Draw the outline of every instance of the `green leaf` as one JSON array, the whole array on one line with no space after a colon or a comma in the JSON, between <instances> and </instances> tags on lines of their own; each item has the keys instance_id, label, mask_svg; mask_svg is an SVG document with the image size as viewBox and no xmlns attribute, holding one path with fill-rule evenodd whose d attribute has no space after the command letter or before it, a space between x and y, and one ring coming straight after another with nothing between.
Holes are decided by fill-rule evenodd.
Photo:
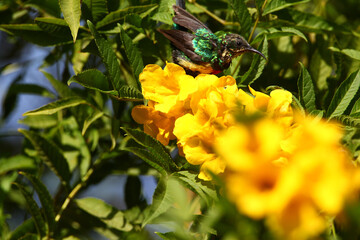
<instances>
[{"instance_id":1,"label":"green leaf","mask_svg":"<svg viewBox=\"0 0 360 240\"><path fill-rule=\"evenodd\" d=\"M95 198L84 198L75 200L77 206L85 211L90 214L98 218L108 226L108 227L127 232L132 230L133 226L128 222L124 215L125 214L112 206L99 199Z\"/></svg>"},{"instance_id":2,"label":"green leaf","mask_svg":"<svg viewBox=\"0 0 360 240\"><path fill-rule=\"evenodd\" d=\"M354 117L355 116L339 115L341 116L336 116L332 119L334 119L342 123L343 125L358 128L360 128L360 116Z\"/></svg>"},{"instance_id":3,"label":"green leaf","mask_svg":"<svg viewBox=\"0 0 360 240\"><path fill-rule=\"evenodd\" d=\"M70 41L65 37L67 36L57 37L52 35L42 29L36 24L1 24L0 26L0 30L4 30L4 31L17 36L21 37L27 41L42 46L50 46L70 43L72 41Z\"/></svg>"},{"instance_id":4,"label":"green leaf","mask_svg":"<svg viewBox=\"0 0 360 240\"><path fill-rule=\"evenodd\" d=\"M144 12L150 9L155 9L157 5L155 4L149 4L151 5L136 6L132 6L124 9L120 9L116 11L110 13L100 21L96 24L96 28L102 28L109 25L117 23L121 20L125 18L127 16L133 14L139 14Z\"/></svg>"},{"instance_id":5,"label":"green leaf","mask_svg":"<svg viewBox=\"0 0 360 240\"><path fill-rule=\"evenodd\" d=\"M338 52L343 54L351 58L356 60L360 60L360 51L353 49L341 49L341 50L337 48L333 47L329 47L330 50L334 52Z\"/></svg>"},{"instance_id":6,"label":"green leaf","mask_svg":"<svg viewBox=\"0 0 360 240\"><path fill-rule=\"evenodd\" d=\"M26 201L28 208L28 209L34 220L34 223L38 233L41 236L45 236L47 231L47 228L45 222L43 218L40 210L38 206L33 198L31 193L22 185L17 183L14 183L20 190Z\"/></svg>"},{"instance_id":7,"label":"green leaf","mask_svg":"<svg viewBox=\"0 0 360 240\"><path fill-rule=\"evenodd\" d=\"M270 13L281 10L282 9L295 5L309 2L311 0L271 0L273 1L269 1L269 2L265 7L262 15L264 16Z\"/></svg>"},{"instance_id":8,"label":"green leaf","mask_svg":"<svg viewBox=\"0 0 360 240\"><path fill-rule=\"evenodd\" d=\"M68 25L65 20L58 18L50 18L36 17L34 21L40 28L52 35L56 37L60 37L62 38L67 37L69 42L72 39L70 30L69 29Z\"/></svg>"},{"instance_id":9,"label":"green leaf","mask_svg":"<svg viewBox=\"0 0 360 240\"><path fill-rule=\"evenodd\" d=\"M33 159L30 158L23 155L18 155L8 158L0 158L0 175L6 174L7 172L15 170L24 169L34 169L37 167L36 164Z\"/></svg>"},{"instance_id":10,"label":"green leaf","mask_svg":"<svg viewBox=\"0 0 360 240\"><path fill-rule=\"evenodd\" d=\"M80 25L81 7L81 5L80 0L59 0L60 7L64 16L64 18L67 23L68 24L71 31L71 35L73 36L73 40L75 43Z\"/></svg>"},{"instance_id":11,"label":"green leaf","mask_svg":"<svg viewBox=\"0 0 360 240\"><path fill-rule=\"evenodd\" d=\"M97 110L93 110L95 111L85 119L82 130L82 135L84 136L86 132L86 131L90 125L98 119L102 117L105 113Z\"/></svg>"},{"instance_id":12,"label":"green leaf","mask_svg":"<svg viewBox=\"0 0 360 240\"><path fill-rule=\"evenodd\" d=\"M33 146L34 146L40 157L49 167L62 181L66 185L70 179L71 176L68 163L62 153L60 149L52 142L46 139L37 133L22 129L18 130L28 139L29 139Z\"/></svg>"},{"instance_id":13,"label":"green leaf","mask_svg":"<svg viewBox=\"0 0 360 240\"><path fill-rule=\"evenodd\" d=\"M167 175L167 171L164 167L162 163L162 161L157 154L155 154L145 149L134 147L122 147L121 150L127 151L132 153L136 155L146 162L148 164L157 170L160 174L165 175Z\"/></svg>"},{"instance_id":14,"label":"green leaf","mask_svg":"<svg viewBox=\"0 0 360 240\"><path fill-rule=\"evenodd\" d=\"M77 94L73 92L70 88L60 81L54 78L51 74L46 72L42 70L40 70L45 76L50 83L59 95L59 96L63 98L74 97L78 96Z\"/></svg>"},{"instance_id":15,"label":"green leaf","mask_svg":"<svg viewBox=\"0 0 360 240\"><path fill-rule=\"evenodd\" d=\"M145 147L151 153L155 156L159 157L153 161L158 161L157 164L164 168L167 172L171 172L177 169L177 167L173 160L169 154L165 149L165 148L160 142L149 135L140 130L127 128L122 128L123 130L139 144Z\"/></svg>"},{"instance_id":16,"label":"green leaf","mask_svg":"<svg viewBox=\"0 0 360 240\"><path fill-rule=\"evenodd\" d=\"M141 92L137 89L130 86L122 86L119 90L119 95L114 97L117 98L115 99L126 101L143 101L143 96Z\"/></svg>"},{"instance_id":17,"label":"green leaf","mask_svg":"<svg viewBox=\"0 0 360 240\"><path fill-rule=\"evenodd\" d=\"M25 2L24 1L24 6L30 6L41 10L46 12L47 13L56 17L60 17L60 12L61 14L60 8L58 2L58 0L45 0L47 1L41 0L29 0Z\"/></svg>"},{"instance_id":18,"label":"green leaf","mask_svg":"<svg viewBox=\"0 0 360 240\"><path fill-rule=\"evenodd\" d=\"M350 115L353 116L360 116L360 97L354 104L351 110Z\"/></svg>"},{"instance_id":19,"label":"green leaf","mask_svg":"<svg viewBox=\"0 0 360 240\"><path fill-rule=\"evenodd\" d=\"M174 197L175 197L177 189L181 187L177 181L173 178L168 179L164 177L159 179L159 181L154 193L153 198L153 202L149 209L149 212L145 218L142 224L142 227L149 223L158 217L162 214L166 213L173 204L175 201Z\"/></svg>"},{"instance_id":20,"label":"green leaf","mask_svg":"<svg viewBox=\"0 0 360 240\"><path fill-rule=\"evenodd\" d=\"M10 238L9 236L9 240L18 240L22 238L24 236L29 233L35 232L36 230L35 224L34 223L34 219L32 218L30 218L26 220L18 227L12 232Z\"/></svg>"},{"instance_id":21,"label":"green leaf","mask_svg":"<svg viewBox=\"0 0 360 240\"><path fill-rule=\"evenodd\" d=\"M232 9L234 9L235 14L241 27L241 35L245 36L248 35L249 32L251 27L252 22L251 17L244 0L228 0L228 2L230 5Z\"/></svg>"},{"instance_id":22,"label":"green leaf","mask_svg":"<svg viewBox=\"0 0 360 240\"><path fill-rule=\"evenodd\" d=\"M258 54L254 54L253 60L251 65L249 69L241 78L239 84L245 85L249 85L259 78L261 75L264 69L267 62L267 60L266 60L259 55ZM266 35L262 43L259 47L260 48L260 52L262 52L267 59L268 57L268 43Z\"/></svg>"},{"instance_id":23,"label":"green leaf","mask_svg":"<svg viewBox=\"0 0 360 240\"><path fill-rule=\"evenodd\" d=\"M141 90L141 85L139 81L139 74L143 71L144 67L144 66L142 58L141 53L135 45L133 44L132 40L126 33L120 25L119 26L121 30L120 34L123 45L125 49L126 54L132 68L133 73L135 81L129 82L128 85L138 89Z\"/></svg>"},{"instance_id":24,"label":"green leaf","mask_svg":"<svg viewBox=\"0 0 360 240\"><path fill-rule=\"evenodd\" d=\"M172 6L176 4L176 1L174 0L161 0L160 3L157 13L156 13L150 18L153 20L165 23L169 25L171 25L173 24L172 17L173 10Z\"/></svg>"},{"instance_id":25,"label":"green leaf","mask_svg":"<svg viewBox=\"0 0 360 240\"><path fill-rule=\"evenodd\" d=\"M66 98L55 101L45 105L37 109L24 113L23 116L38 115L50 115L55 113L61 110L72 107L77 106L81 104L87 104L86 100L76 97L69 97L71 98Z\"/></svg>"},{"instance_id":26,"label":"green leaf","mask_svg":"<svg viewBox=\"0 0 360 240\"><path fill-rule=\"evenodd\" d=\"M40 201L42 206L45 218L48 228L48 235L52 235L53 232L55 228L55 215L53 203L53 200L45 185L36 176L26 173L21 172L21 174L28 178L31 182L38 195Z\"/></svg>"},{"instance_id":27,"label":"green leaf","mask_svg":"<svg viewBox=\"0 0 360 240\"><path fill-rule=\"evenodd\" d=\"M336 91L327 110L326 115L329 119L334 118L332 117L338 116L344 113L355 96L360 86L360 70L358 70L350 75L339 87Z\"/></svg>"},{"instance_id":28,"label":"green leaf","mask_svg":"<svg viewBox=\"0 0 360 240\"><path fill-rule=\"evenodd\" d=\"M79 41L79 38L74 45L73 56L72 54L71 62L73 66L73 71L74 69L75 74L79 74L83 69L89 58L90 54L90 53L82 51L82 46L87 40L83 39Z\"/></svg>"},{"instance_id":29,"label":"green leaf","mask_svg":"<svg viewBox=\"0 0 360 240\"><path fill-rule=\"evenodd\" d=\"M87 88L95 90L106 93L112 92L111 91L109 87L108 81L106 77L103 73L96 69L90 69L82 72L72 77L68 80L68 84L70 85L71 83L75 82Z\"/></svg>"},{"instance_id":30,"label":"green leaf","mask_svg":"<svg viewBox=\"0 0 360 240\"><path fill-rule=\"evenodd\" d=\"M41 129L49 128L57 125L58 124L58 120L56 116L48 115L35 115L31 116L28 116L23 119L18 120L18 123L26 125L32 128Z\"/></svg>"},{"instance_id":31,"label":"green leaf","mask_svg":"<svg viewBox=\"0 0 360 240\"><path fill-rule=\"evenodd\" d=\"M300 31L295 28L291 27L280 27L279 29L275 28L268 28L259 33L251 43L251 45L262 41L266 35L268 40L272 39L277 38L288 36L297 36L302 38L303 39L307 42L307 39L305 35Z\"/></svg>"},{"instance_id":32,"label":"green leaf","mask_svg":"<svg viewBox=\"0 0 360 240\"><path fill-rule=\"evenodd\" d=\"M301 68L301 72L299 76L298 82L299 98L301 105L310 113L316 109L315 97L316 97L313 83L311 77L309 73L302 63L300 61Z\"/></svg>"},{"instance_id":33,"label":"green leaf","mask_svg":"<svg viewBox=\"0 0 360 240\"><path fill-rule=\"evenodd\" d=\"M104 63L109 74L109 77L112 85L112 89L116 90L118 91L122 85L126 85L125 84L124 80L121 79L120 67L116 56L115 53L112 48L111 44L100 35L95 28L93 24L89 21L87 22L92 34L93 35L101 57Z\"/></svg>"},{"instance_id":34,"label":"green leaf","mask_svg":"<svg viewBox=\"0 0 360 240\"><path fill-rule=\"evenodd\" d=\"M203 180L198 179L198 173L186 171L180 171L173 174L175 175L172 175L178 177L178 179L182 181L186 186L196 193L206 202L209 207L212 201L217 199L217 194L211 182L201 181Z\"/></svg>"},{"instance_id":35,"label":"green leaf","mask_svg":"<svg viewBox=\"0 0 360 240\"><path fill-rule=\"evenodd\" d=\"M103 18L108 14L107 1L105 0L84 0L82 3L82 9L87 8L91 15L91 20L95 22L97 22Z\"/></svg>"},{"instance_id":36,"label":"green leaf","mask_svg":"<svg viewBox=\"0 0 360 240\"><path fill-rule=\"evenodd\" d=\"M154 232L164 240L170 240L177 239L177 235L172 232L162 233L158 232Z\"/></svg>"}]
</instances>

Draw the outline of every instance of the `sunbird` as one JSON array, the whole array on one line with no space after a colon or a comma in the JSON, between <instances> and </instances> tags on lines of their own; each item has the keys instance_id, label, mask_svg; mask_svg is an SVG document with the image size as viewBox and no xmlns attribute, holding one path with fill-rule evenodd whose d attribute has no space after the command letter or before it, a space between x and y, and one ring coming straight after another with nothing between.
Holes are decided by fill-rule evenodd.
<instances>
[{"instance_id":1,"label":"sunbird","mask_svg":"<svg viewBox=\"0 0 360 240\"><path fill-rule=\"evenodd\" d=\"M176 29L169 30L157 29L168 39L169 39L175 48L172 53L174 62L181 66L190 74L195 75L202 73L213 74L217 74L228 68L232 61L232 59L246 52L252 52L260 55L266 59L262 53L251 46L243 37L238 34L230 33L226 33L214 34L206 25L182 8L175 5L173 7L175 14L173 18L174 24L178 29L180 25L185 31ZM192 33L185 30L189 29Z\"/></svg>"}]
</instances>

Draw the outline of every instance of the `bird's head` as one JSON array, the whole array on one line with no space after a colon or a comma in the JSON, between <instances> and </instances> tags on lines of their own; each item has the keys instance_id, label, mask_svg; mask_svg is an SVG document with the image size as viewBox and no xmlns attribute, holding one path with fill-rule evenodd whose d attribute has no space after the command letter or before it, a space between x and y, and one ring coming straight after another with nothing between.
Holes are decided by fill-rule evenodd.
<instances>
[{"instance_id":1,"label":"bird's head","mask_svg":"<svg viewBox=\"0 0 360 240\"><path fill-rule=\"evenodd\" d=\"M238 56L246 52L252 52L258 54L264 58L265 60L266 58L262 53L251 46L250 45L243 37L237 34L229 33L231 34L226 34L225 39L224 37L223 42L226 46L229 51L233 56L234 57Z\"/></svg>"}]
</instances>

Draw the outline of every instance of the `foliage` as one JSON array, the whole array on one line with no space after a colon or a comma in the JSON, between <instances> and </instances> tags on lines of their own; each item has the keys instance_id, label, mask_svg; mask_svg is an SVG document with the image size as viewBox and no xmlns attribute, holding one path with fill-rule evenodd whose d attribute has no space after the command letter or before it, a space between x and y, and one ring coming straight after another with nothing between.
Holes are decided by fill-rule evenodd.
<instances>
[{"instance_id":1,"label":"foliage","mask_svg":"<svg viewBox=\"0 0 360 240\"><path fill-rule=\"evenodd\" d=\"M171 45L156 29L170 27L174 1L158 0L53 0L43 1L37 0L17 1L5 0L0 3L0 30L7 33L7 41L20 45L25 41L51 50L40 69L56 93L39 85L22 83L20 78L11 84L4 99L2 117L4 121L11 115L21 94L32 94L52 99L49 103L37 109L26 112L20 122L26 128L18 131L25 137L17 155L4 154L0 159L0 239L89 239L95 231L108 239L154 239L154 233L166 227L166 232L156 233L163 239L277 239L262 220L255 220L237 211L235 205L221 193L222 180L212 175L213 181L199 179L199 167L191 164L178 154L175 140L165 147L161 141L150 136L130 117L133 107L146 103L139 79L145 66L152 63L162 66L171 61ZM350 151L355 163L359 157L360 141L359 129L360 123L360 28L360 10L357 0L297 0L213 1L200 0L186 2L187 10L203 21L213 30L240 33L266 56L266 60L257 55L245 54L234 60L230 68L220 75L233 75L239 88L250 84L253 88L268 91L279 88L289 90L293 95L293 108L327 120L337 120L343 124L346 134L341 141ZM79 194L113 174L127 176L127 182L124 191L127 209L118 209L101 199L88 197L78 198ZM329 219L330 230L322 235L323 239L354 239L359 237L359 202L347 207L339 218ZM140 175L151 175L158 181L151 204L144 201ZM24 207L30 215L15 229L10 229L8 222ZM55 173L59 183L51 189L42 182L44 175L49 172ZM47 69L63 61L65 66L57 80ZM0 67L1 75L11 68L10 64Z\"/></svg>"}]
</instances>

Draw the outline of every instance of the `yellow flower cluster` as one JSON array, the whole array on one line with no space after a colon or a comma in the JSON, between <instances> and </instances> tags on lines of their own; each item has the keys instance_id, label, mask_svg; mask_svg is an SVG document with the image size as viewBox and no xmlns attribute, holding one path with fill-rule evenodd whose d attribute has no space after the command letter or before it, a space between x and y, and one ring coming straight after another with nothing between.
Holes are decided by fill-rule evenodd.
<instances>
[{"instance_id":1,"label":"yellow flower cluster","mask_svg":"<svg viewBox=\"0 0 360 240\"><path fill-rule=\"evenodd\" d=\"M222 175L229 199L235 203L240 212L256 219L266 219L270 227L285 239L306 239L322 232L326 226L325 216L334 215L340 212L346 200L355 189L354 184L359 177L358 171L351 165L351 158L340 143L342 132L338 125L302 115L291 108L292 94L282 89L273 90L269 95L250 89L251 95L237 88L235 79L230 76L218 77L214 75L202 74L194 78L186 74L182 68L175 64L168 63L164 69L154 65L147 65L140 77L144 97L149 100L148 106L136 106L132 112L134 120L144 125L144 131L157 139L166 146L170 140L177 139L178 146L188 162L195 165L201 165L198 178L205 180L212 180L209 172ZM260 114L263 116L252 121L237 122L238 116L252 117Z\"/></svg>"}]
</instances>

